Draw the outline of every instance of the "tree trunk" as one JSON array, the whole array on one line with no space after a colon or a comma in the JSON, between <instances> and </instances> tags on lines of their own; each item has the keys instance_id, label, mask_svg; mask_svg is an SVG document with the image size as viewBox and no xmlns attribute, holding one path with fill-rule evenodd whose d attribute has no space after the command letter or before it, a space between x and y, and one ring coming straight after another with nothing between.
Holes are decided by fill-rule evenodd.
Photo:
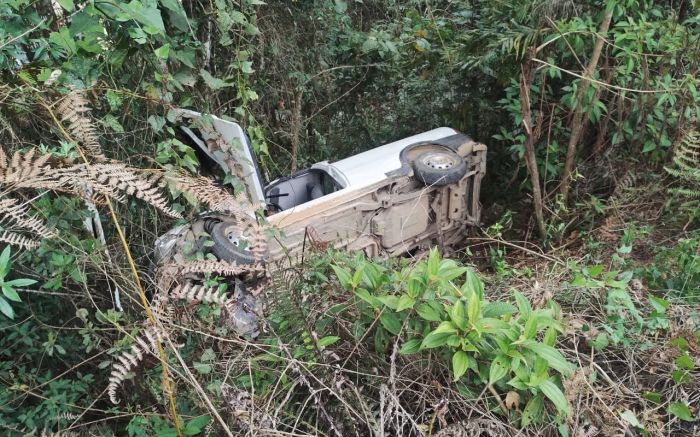
<instances>
[{"instance_id":1,"label":"tree trunk","mask_svg":"<svg viewBox=\"0 0 700 437\"><path fill-rule=\"evenodd\" d=\"M571 127L571 135L568 144L565 164L560 191L563 204L567 204L570 188L571 179L575 163L578 143L580 142L583 132L585 112L582 103L584 97L591 82L591 79L596 69L604 43L604 36L608 32L612 17L612 10L607 10L601 24L591 58L588 63L578 88Z\"/></svg>"},{"instance_id":2,"label":"tree trunk","mask_svg":"<svg viewBox=\"0 0 700 437\"><path fill-rule=\"evenodd\" d=\"M303 96L302 91L298 91L295 97L294 105L292 109L291 126L292 133L291 144L291 173L295 173L297 169L298 154L300 141L300 135L302 127L301 118L302 95Z\"/></svg>"},{"instance_id":3,"label":"tree trunk","mask_svg":"<svg viewBox=\"0 0 700 437\"><path fill-rule=\"evenodd\" d=\"M532 185L534 209L539 233L541 238L545 238L546 233L543 215L543 205L539 174L534 147L534 140L531 116L530 87L533 79L532 60L536 49L533 47L528 50L528 52L521 66L520 95L523 128L525 132L525 158Z\"/></svg>"}]
</instances>

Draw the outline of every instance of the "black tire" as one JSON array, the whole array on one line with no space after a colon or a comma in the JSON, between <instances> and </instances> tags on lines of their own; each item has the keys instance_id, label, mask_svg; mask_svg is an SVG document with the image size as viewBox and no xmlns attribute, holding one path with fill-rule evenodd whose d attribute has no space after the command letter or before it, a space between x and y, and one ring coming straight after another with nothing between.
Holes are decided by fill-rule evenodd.
<instances>
[{"instance_id":1,"label":"black tire","mask_svg":"<svg viewBox=\"0 0 700 437\"><path fill-rule=\"evenodd\" d=\"M414 173L417 179L421 181L426 185L442 186L454 183L460 180L466 173L467 169L467 165L463 158L451 150L445 149L441 149L423 153L417 157L413 163Z\"/></svg>"},{"instance_id":2,"label":"black tire","mask_svg":"<svg viewBox=\"0 0 700 437\"><path fill-rule=\"evenodd\" d=\"M248 249L240 247L240 242L246 238L240 235L240 230L238 227L226 222L218 222L211 227L211 237L214 244L211 248L212 253L220 260L231 261L241 264L247 265L254 264L256 260L252 252Z\"/></svg>"}]
</instances>

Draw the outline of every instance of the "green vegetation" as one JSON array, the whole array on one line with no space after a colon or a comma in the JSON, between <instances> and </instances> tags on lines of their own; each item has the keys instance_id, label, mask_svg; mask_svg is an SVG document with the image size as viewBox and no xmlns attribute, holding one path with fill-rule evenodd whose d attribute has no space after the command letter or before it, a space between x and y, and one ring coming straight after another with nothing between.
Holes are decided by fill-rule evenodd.
<instances>
[{"instance_id":1,"label":"green vegetation","mask_svg":"<svg viewBox=\"0 0 700 437\"><path fill-rule=\"evenodd\" d=\"M0 435L429 435L689 435L700 434L700 228L700 142L700 3L696 0L408 0L182 1L172 0L4 0L0 10ZM483 226L466 232L463 251L443 257L437 249L399 259L379 259L309 247L303 264L276 274L264 285L261 334L254 339L238 337L225 323L235 286L227 272L192 247L189 274L207 274L200 288L169 284L174 292L159 301L162 273L152 268L154 240L174 225L188 222L223 199L240 198L241 180L226 174L218 186L197 177L204 172L194 150L175 137L174 108L187 108L237 120L251 137L264 176L272 179L322 160L333 160L440 125L453 126L489 146L487 177L482 186ZM238 272L260 274L257 263Z\"/></svg>"}]
</instances>

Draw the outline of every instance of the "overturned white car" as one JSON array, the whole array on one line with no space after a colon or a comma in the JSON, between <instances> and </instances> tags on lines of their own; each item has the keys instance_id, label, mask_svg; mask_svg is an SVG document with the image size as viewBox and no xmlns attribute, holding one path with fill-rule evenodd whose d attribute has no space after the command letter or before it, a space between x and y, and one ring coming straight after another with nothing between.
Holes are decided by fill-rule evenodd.
<instances>
[{"instance_id":1,"label":"overturned white car","mask_svg":"<svg viewBox=\"0 0 700 437\"><path fill-rule=\"evenodd\" d=\"M279 230L278 237L270 238L267 264L273 268L298 262L305 247L315 246L341 248L352 251L363 250L370 256L386 256L419 252L437 245L448 251L455 248L462 240L467 227L478 223L480 215L479 190L486 167L486 146L450 128L442 127L399 140L335 162L324 161L291 175L263 184L249 140L240 126L234 122L182 109L179 114L182 121L178 128L184 141L203 152L203 159L219 169L223 175L233 174L242 180L251 202L264 208L268 222ZM200 241L204 238L213 241L208 245L194 245L200 249L211 251L217 258L250 264L254 259L246 246L246 236L224 216L207 214L195 223L173 229L159 239L156 245L156 260L176 256L184 241Z\"/></svg>"}]
</instances>

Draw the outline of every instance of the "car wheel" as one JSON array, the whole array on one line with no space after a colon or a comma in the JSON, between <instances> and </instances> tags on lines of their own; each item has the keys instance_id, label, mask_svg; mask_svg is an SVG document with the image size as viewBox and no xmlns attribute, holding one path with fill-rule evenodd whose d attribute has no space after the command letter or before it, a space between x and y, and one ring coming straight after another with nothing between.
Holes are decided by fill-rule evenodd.
<instances>
[{"instance_id":1,"label":"car wheel","mask_svg":"<svg viewBox=\"0 0 700 437\"><path fill-rule=\"evenodd\" d=\"M215 223L211 228L210 234L214 244L211 248L212 253L221 260L232 261L242 264L250 265L256 263L256 258L250 250L250 244L245 235L242 235L240 227L226 221Z\"/></svg>"},{"instance_id":2,"label":"car wheel","mask_svg":"<svg viewBox=\"0 0 700 437\"><path fill-rule=\"evenodd\" d=\"M442 186L454 183L458 181L466 174L467 166L462 157L452 151L445 149L426 152L418 156L413 163L414 173L416 177L426 185L431 185Z\"/></svg>"}]
</instances>

